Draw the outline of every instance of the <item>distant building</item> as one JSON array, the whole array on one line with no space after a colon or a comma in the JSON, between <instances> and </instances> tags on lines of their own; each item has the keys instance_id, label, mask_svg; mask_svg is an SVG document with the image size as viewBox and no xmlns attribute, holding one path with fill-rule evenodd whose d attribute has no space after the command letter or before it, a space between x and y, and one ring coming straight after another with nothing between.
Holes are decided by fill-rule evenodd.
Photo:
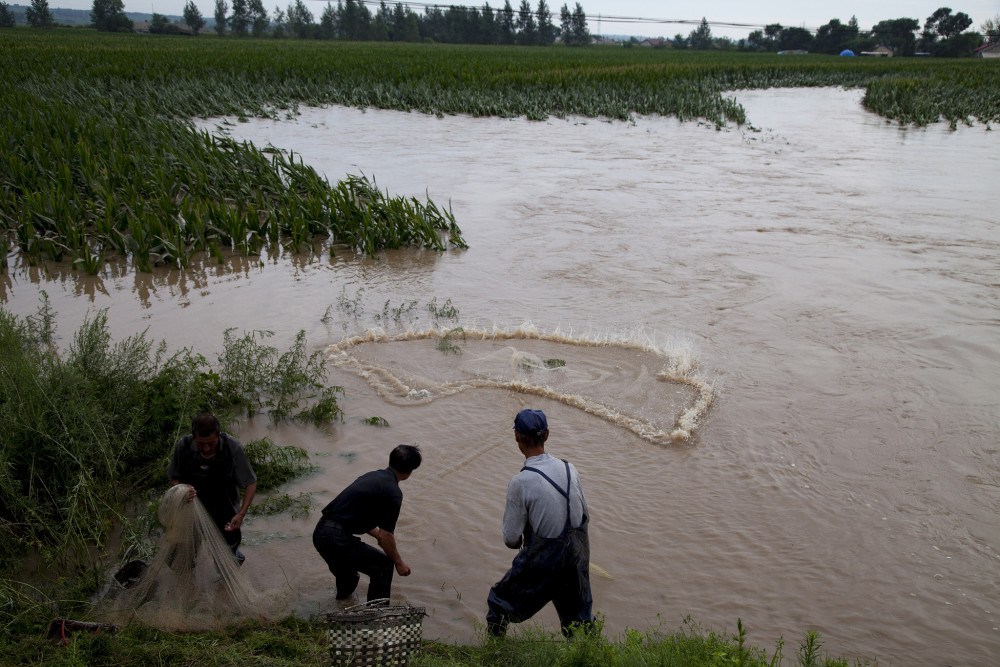
<instances>
[{"instance_id":1,"label":"distant building","mask_svg":"<svg viewBox=\"0 0 1000 667\"><path fill-rule=\"evenodd\" d=\"M996 43L994 44L988 44L983 46L976 50L975 54L977 57L988 58L1000 58L1000 43Z\"/></svg>"},{"instance_id":2,"label":"distant building","mask_svg":"<svg viewBox=\"0 0 1000 667\"><path fill-rule=\"evenodd\" d=\"M879 45L870 51L862 51L861 55L865 56L886 57L892 57L894 54L893 50L889 47L883 45Z\"/></svg>"},{"instance_id":3,"label":"distant building","mask_svg":"<svg viewBox=\"0 0 1000 667\"><path fill-rule=\"evenodd\" d=\"M776 55L806 55L809 53L807 50L797 49L787 50L778 51Z\"/></svg>"},{"instance_id":4,"label":"distant building","mask_svg":"<svg viewBox=\"0 0 1000 667\"><path fill-rule=\"evenodd\" d=\"M638 46L642 47L663 48L668 46L668 40L661 38L649 38L639 42Z\"/></svg>"}]
</instances>

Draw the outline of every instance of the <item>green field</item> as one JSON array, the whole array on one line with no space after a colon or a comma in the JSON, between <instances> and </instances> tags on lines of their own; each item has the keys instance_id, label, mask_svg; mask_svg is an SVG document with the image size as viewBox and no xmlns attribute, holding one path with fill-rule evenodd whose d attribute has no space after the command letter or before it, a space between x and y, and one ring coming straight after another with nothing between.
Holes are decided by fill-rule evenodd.
<instances>
[{"instance_id":1,"label":"green field","mask_svg":"<svg viewBox=\"0 0 1000 667\"><path fill-rule=\"evenodd\" d=\"M373 253L393 247L462 248L467 244L450 209L428 200L391 196L358 175L330 184L292 156L196 132L190 119L221 116L282 118L294 114L300 105L342 105L423 112L540 119L576 115L624 120L649 113L716 124L745 123L745 113L726 91L774 87L838 86L865 88L864 106L901 125L991 123L1000 120L1000 63L988 60L888 59L612 48L522 48L367 42L335 42L169 37L59 29L6 31L0 41L0 114L0 229L0 251L18 250L26 262L67 261L82 271L99 274L109 256L126 256L136 270L147 271L159 264L184 268L194 252L256 254L266 249Z\"/></svg>"}]
</instances>

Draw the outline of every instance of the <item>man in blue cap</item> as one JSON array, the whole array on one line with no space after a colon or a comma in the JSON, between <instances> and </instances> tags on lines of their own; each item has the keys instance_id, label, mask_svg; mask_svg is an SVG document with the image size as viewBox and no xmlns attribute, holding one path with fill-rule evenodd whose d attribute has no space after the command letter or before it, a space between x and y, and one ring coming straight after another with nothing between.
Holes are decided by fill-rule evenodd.
<instances>
[{"instance_id":1,"label":"man in blue cap","mask_svg":"<svg viewBox=\"0 0 1000 667\"><path fill-rule=\"evenodd\" d=\"M544 446L549 434L546 416L541 410L525 409L517 414L513 426L516 443L526 462L520 472L512 478L508 486L503 522L503 539L507 547L519 550L508 572L491 589L488 596L487 630L491 636L503 637L510 622L518 623L530 618L549 602L553 603L558 614L563 635L569 636L576 628L592 626L593 621L589 566L588 512L579 477L574 465L546 454Z\"/></svg>"}]
</instances>

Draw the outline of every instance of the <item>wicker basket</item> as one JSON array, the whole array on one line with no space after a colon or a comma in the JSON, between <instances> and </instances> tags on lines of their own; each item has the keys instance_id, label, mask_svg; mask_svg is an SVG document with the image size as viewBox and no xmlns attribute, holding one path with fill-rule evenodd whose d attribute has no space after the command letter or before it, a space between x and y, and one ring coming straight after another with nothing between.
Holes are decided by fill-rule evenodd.
<instances>
[{"instance_id":1,"label":"wicker basket","mask_svg":"<svg viewBox=\"0 0 1000 667\"><path fill-rule=\"evenodd\" d=\"M422 620L426 613L425 608L389 603L388 599L372 601L336 612L326 614L331 661L333 667L406 666L420 647L422 634Z\"/></svg>"}]
</instances>

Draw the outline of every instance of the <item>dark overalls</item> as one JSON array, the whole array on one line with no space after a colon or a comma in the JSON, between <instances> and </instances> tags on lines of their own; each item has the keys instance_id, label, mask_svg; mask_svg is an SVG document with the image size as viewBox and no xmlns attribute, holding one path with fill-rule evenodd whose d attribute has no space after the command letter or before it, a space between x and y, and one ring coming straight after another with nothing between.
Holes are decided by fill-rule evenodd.
<instances>
[{"instance_id":1,"label":"dark overalls","mask_svg":"<svg viewBox=\"0 0 1000 667\"><path fill-rule=\"evenodd\" d=\"M554 538L545 538L535 535L529 523L524 532L524 543L505 576L491 588L488 597L487 629L493 636L504 636L509 622L519 623L530 618L551 601L558 614L563 634L569 636L574 624L587 625L593 623L591 590L589 576L589 541L587 529L588 518L585 514L581 525L575 529L571 526L569 493L571 486L569 463L565 461L568 486L565 491L541 470L526 466L521 469L537 473L547 480L566 500L567 517L561 534Z\"/></svg>"}]
</instances>

